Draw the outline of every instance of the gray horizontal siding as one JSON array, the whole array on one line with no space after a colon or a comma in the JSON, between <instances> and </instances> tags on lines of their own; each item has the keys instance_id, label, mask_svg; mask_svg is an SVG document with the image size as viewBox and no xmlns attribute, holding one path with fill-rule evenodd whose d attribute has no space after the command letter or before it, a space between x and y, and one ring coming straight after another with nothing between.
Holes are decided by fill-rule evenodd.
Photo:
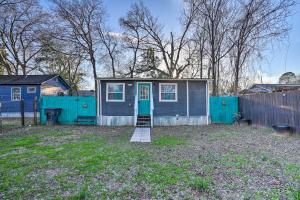
<instances>
[{"instance_id":1,"label":"gray horizontal siding","mask_svg":"<svg viewBox=\"0 0 300 200\"><path fill-rule=\"evenodd\" d=\"M134 82L130 81L101 81L101 87L102 107L102 115L107 116L133 116L134 114L134 106L135 90L135 86ZM121 83L125 83L125 101L123 102L107 102L106 99L106 83L117 83L117 82ZM127 85L131 82L132 86Z\"/></svg>"},{"instance_id":2,"label":"gray horizontal siding","mask_svg":"<svg viewBox=\"0 0 300 200\"><path fill-rule=\"evenodd\" d=\"M190 80L189 85L189 112L190 116L202 116L206 115L206 111L207 107L206 105L207 101L206 94L206 82L191 82Z\"/></svg>"},{"instance_id":3,"label":"gray horizontal siding","mask_svg":"<svg viewBox=\"0 0 300 200\"><path fill-rule=\"evenodd\" d=\"M187 107L186 88L186 82L178 81L179 82L173 81L161 81L159 82L154 82L153 85L153 90L154 110L154 116L175 116L177 115L182 116L186 116L187 114ZM159 99L159 83L177 83L178 94L177 95L177 102L160 102Z\"/></svg>"},{"instance_id":4,"label":"gray horizontal siding","mask_svg":"<svg viewBox=\"0 0 300 200\"><path fill-rule=\"evenodd\" d=\"M152 84L154 107L153 115L156 116L187 116L187 100L186 81L152 81ZM107 81L101 80L102 114L104 116L134 116L134 102L136 91L136 81L118 81ZM206 81L189 81L189 101L190 103L189 108L189 112L190 116L206 116ZM125 83L125 102L106 102L106 83ZM159 102L159 83L167 83L165 82L173 83L177 83L178 93L177 98L178 96L177 102ZM128 85L131 84L131 86Z\"/></svg>"}]
</instances>

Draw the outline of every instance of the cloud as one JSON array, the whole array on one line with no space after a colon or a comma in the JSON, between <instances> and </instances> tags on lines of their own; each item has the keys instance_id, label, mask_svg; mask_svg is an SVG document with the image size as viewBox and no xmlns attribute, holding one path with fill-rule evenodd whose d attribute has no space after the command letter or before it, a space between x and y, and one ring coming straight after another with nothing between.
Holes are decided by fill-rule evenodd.
<instances>
[{"instance_id":1,"label":"cloud","mask_svg":"<svg viewBox=\"0 0 300 200\"><path fill-rule=\"evenodd\" d=\"M122 39L126 38L126 35L123 34L118 32L107 32L107 36L108 35L116 39L124 40Z\"/></svg>"}]
</instances>

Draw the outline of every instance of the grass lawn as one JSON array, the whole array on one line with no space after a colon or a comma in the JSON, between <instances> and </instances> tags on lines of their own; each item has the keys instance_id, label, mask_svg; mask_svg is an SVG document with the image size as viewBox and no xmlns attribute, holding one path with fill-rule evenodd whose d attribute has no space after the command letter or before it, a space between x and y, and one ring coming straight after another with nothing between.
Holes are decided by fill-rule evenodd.
<instances>
[{"instance_id":1,"label":"grass lawn","mask_svg":"<svg viewBox=\"0 0 300 200\"><path fill-rule=\"evenodd\" d=\"M275 134L270 129L259 129L243 126L234 126L213 125L209 126L156 127L152 131L152 144L129 142L134 129L130 127L120 127L116 128L98 127L62 126L54 127L33 127L4 134L0 136L0 199L163 199L167 198L176 199L300 199L300 138Z\"/></svg>"}]
</instances>

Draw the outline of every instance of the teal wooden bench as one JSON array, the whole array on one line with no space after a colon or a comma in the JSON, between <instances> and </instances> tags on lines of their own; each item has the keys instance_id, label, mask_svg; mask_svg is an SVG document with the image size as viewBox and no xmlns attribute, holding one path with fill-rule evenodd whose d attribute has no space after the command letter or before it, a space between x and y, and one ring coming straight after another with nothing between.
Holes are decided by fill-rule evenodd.
<instances>
[{"instance_id":1,"label":"teal wooden bench","mask_svg":"<svg viewBox=\"0 0 300 200\"><path fill-rule=\"evenodd\" d=\"M77 125L95 125L96 123L96 116L78 116L76 120L75 121Z\"/></svg>"}]
</instances>

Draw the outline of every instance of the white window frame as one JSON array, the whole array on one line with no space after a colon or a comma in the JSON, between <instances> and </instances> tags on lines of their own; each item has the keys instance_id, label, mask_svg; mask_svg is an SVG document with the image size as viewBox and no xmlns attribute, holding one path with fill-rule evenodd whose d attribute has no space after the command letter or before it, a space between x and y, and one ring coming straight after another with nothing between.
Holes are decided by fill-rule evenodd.
<instances>
[{"instance_id":1,"label":"white window frame","mask_svg":"<svg viewBox=\"0 0 300 200\"><path fill-rule=\"evenodd\" d=\"M159 101L162 102L177 102L178 98L178 89L177 85L179 84L176 83L159 83ZM161 99L161 89L162 85L175 85L175 100L167 100Z\"/></svg>"},{"instance_id":2,"label":"white window frame","mask_svg":"<svg viewBox=\"0 0 300 200\"><path fill-rule=\"evenodd\" d=\"M21 101L22 97L22 88L20 87L12 87L11 90L11 101ZM14 99L14 96L13 89L19 89L20 91L20 99Z\"/></svg>"},{"instance_id":3,"label":"white window frame","mask_svg":"<svg viewBox=\"0 0 300 200\"><path fill-rule=\"evenodd\" d=\"M36 93L36 86L28 86L27 88L27 92L28 94L32 94ZM34 91L29 91L29 89L33 89L34 87Z\"/></svg>"},{"instance_id":4,"label":"white window frame","mask_svg":"<svg viewBox=\"0 0 300 200\"><path fill-rule=\"evenodd\" d=\"M125 102L125 83L106 83L106 101L109 102ZM122 95L122 99L120 100L114 100L108 99L108 86L111 85L122 85L123 87Z\"/></svg>"}]
</instances>

